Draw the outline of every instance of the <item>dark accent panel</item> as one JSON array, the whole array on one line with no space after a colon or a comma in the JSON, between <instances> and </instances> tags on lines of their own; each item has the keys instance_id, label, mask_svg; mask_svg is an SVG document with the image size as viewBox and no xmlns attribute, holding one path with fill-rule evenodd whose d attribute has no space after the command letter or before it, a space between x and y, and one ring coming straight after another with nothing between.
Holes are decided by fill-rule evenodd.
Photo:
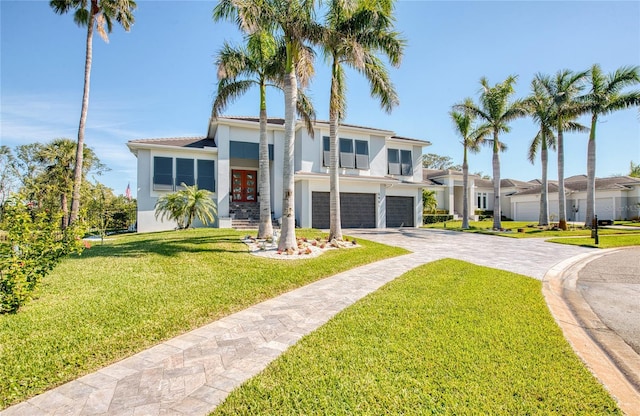
<instances>
[{"instance_id":1,"label":"dark accent panel","mask_svg":"<svg viewBox=\"0 0 640 416\"><path fill-rule=\"evenodd\" d=\"M376 211L375 194L355 193L340 193L341 224L342 228L376 228ZM315 228L325 229L330 227L330 223L329 192L312 192L312 227Z\"/></svg>"},{"instance_id":2,"label":"dark accent panel","mask_svg":"<svg viewBox=\"0 0 640 416\"><path fill-rule=\"evenodd\" d=\"M181 186L182 182L183 183L188 186L192 186L195 184L194 165L194 160L190 159L176 158L176 186Z\"/></svg>"},{"instance_id":3,"label":"dark accent panel","mask_svg":"<svg viewBox=\"0 0 640 416\"><path fill-rule=\"evenodd\" d=\"M198 189L205 189L215 193L215 179L214 160L197 160L198 182Z\"/></svg>"},{"instance_id":4,"label":"dark accent panel","mask_svg":"<svg viewBox=\"0 0 640 416\"><path fill-rule=\"evenodd\" d=\"M160 185L161 189L172 189L173 185L173 159L169 157L163 157L155 156L154 159L154 168L153 181L154 185ZM154 190L156 187L154 186Z\"/></svg>"},{"instance_id":5,"label":"dark accent panel","mask_svg":"<svg viewBox=\"0 0 640 416\"><path fill-rule=\"evenodd\" d=\"M414 197L386 196L386 227L414 227Z\"/></svg>"},{"instance_id":6,"label":"dark accent panel","mask_svg":"<svg viewBox=\"0 0 640 416\"><path fill-rule=\"evenodd\" d=\"M235 158L255 160L259 160L259 144L257 143L244 142L234 141L230 141L230 158ZM268 144L269 154L269 160L273 160L274 149L272 144Z\"/></svg>"}]
</instances>

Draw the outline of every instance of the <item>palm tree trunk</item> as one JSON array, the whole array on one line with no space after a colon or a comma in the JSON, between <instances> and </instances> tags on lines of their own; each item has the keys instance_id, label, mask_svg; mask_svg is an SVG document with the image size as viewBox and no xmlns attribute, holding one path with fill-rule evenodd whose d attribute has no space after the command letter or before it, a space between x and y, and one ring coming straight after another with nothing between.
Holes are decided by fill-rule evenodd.
<instances>
[{"instance_id":1,"label":"palm tree trunk","mask_svg":"<svg viewBox=\"0 0 640 416\"><path fill-rule=\"evenodd\" d=\"M463 212L462 229L469 229L469 218L468 195L468 170L467 149L466 142L464 145L463 166L462 164L463 176Z\"/></svg>"},{"instance_id":2,"label":"palm tree trunk","mask_svg":"<svg viewBox=\"0 0 640 416\"><path fill-rule=\"evenodd\" d=\"M269 155L267 137L266 85L263 82L260 86L260 122L259 157L259 198L260 220L258 232L258 238L262 239L267 238L273 235L273 228L271 218L270 185L269 162Z\"/></svg>"},{"instance_id":3,"label":"palm tree trunk","mask_svg":"<svg viewBox=\"0 0 640 416\"><path fill-rule=\"evenodd\" d=\"M288 65L288 72L285 76L284 85L285 109L284 153L283 174L283 210L281 234L278 247L279 250L296 249L297 245L295 233L294 167L294 158L295 114L297 95L297 81L294 64L291 61ZM291 60L291 46L287 44L287 59Z\"/></svg>"},{"instance_id":4,"label":"palm tree trunk","mask_svg":"<svg viewBox=\"0 0 640 416\"><path fill-rule=\"evenodd\" d=\"M587 195L586 210L585 227L591 228L595 213L595 183L596 161L596 135L597 113L592 115L591 127L588 144L587 161Z\"/></svg>"},{"instance_id":5,"label":"palm tree trunk","mask_svg":"<svg viewBox=\"0 0 640 416\"><path fill-rule=\"evenodd\" d=\"M559 211L558 215L559 221L559 228L563 230L567 230L566 213L566 200L564 182L564 151L563 132L561 128L558 128L558 140L557 144L558 154L558 199Z\"/></svg>"},{"instance_id":6,"label":"palm tree trunk","mask_svg":"<svg viewBox=\"0 0 640 416\"><path fill-rule=\"evenodd\" d=\"M61 201L61 208L62 214L61 225L61 229L63 230L67 228L69 224L68 223L68 200L66 192L62 192L60 195Z\"/></svg>"},{"instance_id":7,"label":"palm tree trunk","mask_svg":"<svg viewBox=\"0 0 640 416\"><path fill-rule=\"evenodd\" d=\"M541 191L540 208L539 217L539 226L545 226L549 224L548 194L548 150L546 141L543 137L541 152L542 178Z\"/></svg>"},{"instance_id":8,"label":"palm tree trunk","mask_svg":"<svg viewBox=\"0 0 640 416\"><path fill-rule=\"evenodd\" d=\"M339 117L338 110L334 108L333 103L331 105L329 118L330 130L330 161L329 166L330 188L330 224L329 241L334 239L339 240L343 240L341 225L340 198L338 163L339 147L338 132L338 123ZM331 86L331 94L330 104L339 98L333 95L337 93L337 83L335 77L332 77ZM334 58L334 67L336 61Z\"/></svg>"},{"instance_id":9,"label":"palm tree trunk","mask_svg":"<svg viewBox=\"0 0 640 416\"><path fill-rule=\"evenodd\" d=\"M493 153L492 167L493 167L494 195L493 218L493 229L501 229L501 217L502 213L501 206L500 189L501 191L500 180L500 170L499 147L498 136L497 132L494 132Z\"/></svg>"},{"instance_id":10,"label":"palm tree trunk","mask_svg":"<svg viewBox=\"0 0 640 416\"><path fill-rule=\"evenodd\" d=\"M80 206L80 191L82 182L84 135L89 101L90 79L92 59L92 48L93 32L95 23L96 15L98 11L97 0L92 0L90 13L87 30L85 69L84 87L81 111L81 115L79 124L77 145L74 172L74 178L71 209L69 220L69 224L73 224L78 219Z\"/></svg>"}]
</instances>

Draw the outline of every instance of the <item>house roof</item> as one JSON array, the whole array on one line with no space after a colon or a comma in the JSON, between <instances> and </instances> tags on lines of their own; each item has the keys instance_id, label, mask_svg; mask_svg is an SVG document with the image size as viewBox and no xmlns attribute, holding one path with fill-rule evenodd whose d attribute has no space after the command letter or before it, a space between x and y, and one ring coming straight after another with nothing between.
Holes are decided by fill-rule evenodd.
<instances>
[{"instance_id":1,"label":"house roof","mask_svg":"<svg viewBox=\"0 0 640 416\"><path fill-rule=\"evenodd\" d=\"M600 178L596 178L595 183L595 188L598 190L613 190L618 189L623 190L627 190L634 186L640 186L640 178L636 178L627 176L613 176L615 177ZM577 175L565 179L565 187L567 191L584 192L587 188L587 180L586 175ZM541 185L535 185L537 186L514 193L516 195L532 195L541 193ZM558 193L558 186L557 181L549 181L548 186L548 193Z\"/></svg>"},{"instance_id":2,"label":"house roof","mask_svg":"<svg viewBox=\"0 0 640 416\"><path fill-rule=\"evenodd\" d=\"M198 137L180 137L168 138L146 139L129 140L128 145L145 144L163 146L170 146L188 148L193 148L216 147L215 140L200 136Z\"/></svg>"}]
</instances>

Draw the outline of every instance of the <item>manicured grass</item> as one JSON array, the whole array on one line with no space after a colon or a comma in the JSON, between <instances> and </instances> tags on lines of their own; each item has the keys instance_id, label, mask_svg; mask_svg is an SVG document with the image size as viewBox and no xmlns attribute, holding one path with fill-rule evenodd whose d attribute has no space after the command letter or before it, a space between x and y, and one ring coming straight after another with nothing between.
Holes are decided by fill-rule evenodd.
<instances>
[{"instance_id":1,"label":"manicured grass","mask_svg":"<svg viewBox=\"0 0 640 416\"><path fill-rule=\"evenodd\" d=\"M52 387L98 369L157 343L284 292L338 272L388 257L405 254L405 250L359 239L362 248L329 251L320 257L294 261L266 259L250 255L239 238L247 233L228 230L199 229L193 230L119 236L96 245L82 255L66 259L42 282L37 299L31 301L15 315L0 315L0 408L18 402ZM316 237L322 234L312 230L296 230L299 236Z\"/></svg>"},{"instance_id":2,"label":"manicured grass","mask_svg":"<svg viewBox=\"0 0 640 416\"><path fill-rule=\"evenodd\" d=\"M440 223L425 225L424 228L446 229L448 230L487 234L495 235L514 238L537 238L560 237L570 237L591 236L591 230L570 226L568 230L564 231L560 230L551 230L541 229L537 227L536 222L503 221L502 226L505 231L492 231L493 221L470 221L470 227L467 231L462 229L462 220L459 221L447 221L445 228L444 223ZM640 228L624 230L618 229L599 229L599 235L620 234L632 234L636 233L640 234Z\"/></svg>"},{"instance_id":3,"label":"manicured grass","mask_svg":"<svg viewBox=\"0 0 640 416\"><path fill-rule=\"evenodd\" d=\"M541 293L541 282L518 275L448 259L425 265L404 275L340 313L327 324L304 338L275 361L263 372L233 392L213 415L251 415L434 414L461 415L492 414L621 414L614 401L573 352L549 312Z\"/></svg>"},{"instance_id":4,"label":"manicured grass","mask_svg":"<svg viewBox=\"0 0 640 416\"><path fill-rule=\"evenodd\" d=\"M557 238L546 240L555 243L584 246L587 247L608 248L612 248L630 246L640 246L640 233L625 235L603 235L599 230L599 244L595 245L595 239L591 238Z\"/></svg>"}]
</instances>

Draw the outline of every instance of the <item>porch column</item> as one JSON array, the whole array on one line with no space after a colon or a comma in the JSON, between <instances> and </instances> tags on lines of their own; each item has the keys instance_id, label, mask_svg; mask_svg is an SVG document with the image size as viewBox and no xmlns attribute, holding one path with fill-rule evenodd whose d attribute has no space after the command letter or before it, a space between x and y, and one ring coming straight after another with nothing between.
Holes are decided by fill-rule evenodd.
<instances>
[{"instance_id":1,"label":"porch column","mask_svg":"<svg viewBox=\"0 0 640 416\"><path fill-rule=\"evenodd\" d=\"M455 209L455 192L454 194L455 188L455 183L454 179L450 177L450 178L447 179L448 191L448 214L453 216L455 212L454 207Z\"/></svg>"},{"instance_id":2,"label":"porch column","mask_svg":"<svg viewBox=\"0 0 640 416\"><path fill-rule=\"evenodd\" d=\"M217 129L216 141L218 148L217 185L216 183L218 214L218 217L222 219L227 219L230 217L229 210L230 175L230 163L229 159L230 155L230 148L229 127L224 125L219 125Z\"/></svg>"}]
</instances>

